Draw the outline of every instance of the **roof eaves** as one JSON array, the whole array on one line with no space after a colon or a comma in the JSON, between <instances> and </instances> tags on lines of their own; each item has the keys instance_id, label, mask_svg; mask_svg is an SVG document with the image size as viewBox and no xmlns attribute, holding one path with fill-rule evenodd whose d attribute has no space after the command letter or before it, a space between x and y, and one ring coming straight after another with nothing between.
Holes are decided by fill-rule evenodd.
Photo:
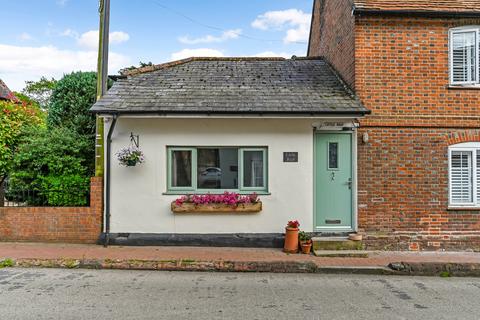
<instances>
[{"instance_id":1,"label":"roof eaves","mask_svg":"<svg viewBox=\"0 0 480 320\"><path fill-rule=\"evenodd\" d=\"M235 115L256 115L260 116L265 115L281 115L285 116L292 115L308 115L312 116L325 115L364 115L369 114L372 112L366 109L352 110L341 110L319 111L270 111L256 111L252 110L248 111L224 111L220 112L190 111L147 111L143 110L139 111L129 110L122 111L124 110L91 109L90 111L97 114L102 115L120 114L127 115L162 115L160 116L169 115L206 115L210 116Z\"/></svg>"},{"instance_id":2,"label":"roof eaves","mask_svg":"<svg viewBox=\"0 0 480 320\"><path fill-rule=\"evenodd\" d=\"M444 11L426 10L404 9L393 10L377 9L354 7L353 14L358 15L378 15L395 16L406 16L404 15L412 16L421 17L444 18L480 18L480 11Z\"/></svg>"}]
</instances>

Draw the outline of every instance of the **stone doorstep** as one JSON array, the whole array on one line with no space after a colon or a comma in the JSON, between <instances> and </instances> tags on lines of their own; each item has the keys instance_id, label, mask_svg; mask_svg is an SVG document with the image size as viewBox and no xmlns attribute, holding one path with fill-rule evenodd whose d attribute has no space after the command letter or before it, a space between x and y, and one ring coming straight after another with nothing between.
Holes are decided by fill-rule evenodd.
<instances>
[{"instance_id":1,"label":"stone doorstep","mask_svg":"<svg viewBox=\"0 0 480 320\"><path fill-rule=\"evenodd\" d=\"M313 246L313 250L316 251L323 250L332 251L351 250L349 251L356 250L363 250L363 245L362 241L353 241L348 239L348 237L312 237Z\"/></svg>"},{"instance_id":2,"label":"stone doorstep","mask_svg":"<svg viewBox=\"0 0 480 320\"><path fill-rule=\"evenodd\" d=\"M327 257L334 258L332 257L347 258L368 258L370 254L374 253L374 251L356 250L313 250L314 255L318 257Z\"/></svg>"}]
</instances>

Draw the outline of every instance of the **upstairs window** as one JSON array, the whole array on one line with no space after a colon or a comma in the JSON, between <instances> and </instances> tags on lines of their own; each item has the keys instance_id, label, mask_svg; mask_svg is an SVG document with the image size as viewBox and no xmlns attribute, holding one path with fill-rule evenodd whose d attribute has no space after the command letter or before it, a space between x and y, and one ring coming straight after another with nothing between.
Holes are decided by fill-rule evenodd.
<instances>
[{"instance_id":1,"label":"upstairs window","mask_svg":"<svg viewBox=\"0 0 480 320\"><path fill-rule=\"evenodd\" d=\"M480 142L473 143L469 142L455 145L449 147L449 189L450 193L449 200L449 205L453 207L480 207Z\"/></svg>"},{"instance_id":2,"label":"upstairs window","mask_svg":"<svg viewBox=\"0 0 480 320\"><path fill-rule=\"evenodd\" d=\"M455 28L450 30L450 83L453 85L479 85L480 56L480 26L472 26L468 27Z\"/></svg>"}]
</instances>

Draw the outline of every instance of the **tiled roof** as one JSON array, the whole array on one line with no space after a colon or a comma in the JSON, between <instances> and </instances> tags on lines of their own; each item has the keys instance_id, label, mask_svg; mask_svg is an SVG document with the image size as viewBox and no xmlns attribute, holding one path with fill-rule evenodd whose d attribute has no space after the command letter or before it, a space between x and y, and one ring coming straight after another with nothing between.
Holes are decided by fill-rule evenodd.
<instances>
[{"instance_id":1,"label":"tiled roof","mask_svg":"<svg viewBox=\"0 0 480 320\"><path fill-rule=\"evenodd\" d=\"M0 79L0 99L7 100L17 100L16 98L4 82Z\"/></svg>"},{"instance_id":2,"label":"tiled roof","mask_svg":"<svg viewBox=\"0 0 480 320\"><path fill-rule=\"evenodd\" d=\"M402 11L427 12L436 13L434 12L453 13L480 13L480 0L354 0L355 9L358 11L368 10L369 11Z\"/></svg>"},{"instance_id":3,"label":"tiled roof","mask_svg":"<svg viewBox=\"0 0 480 320\"><path fill-rule=\"evenodd\" d=\"M368 112L354 95L342 83L326 62L321 59L311 59L299 58L291 60L280 58L191 58L161 65L151 66L128 72L128 77L117 81L104 97L93 106L92 111L102 113L235 113L332 114L363 114Z\"/></svg>"}]
</instances>

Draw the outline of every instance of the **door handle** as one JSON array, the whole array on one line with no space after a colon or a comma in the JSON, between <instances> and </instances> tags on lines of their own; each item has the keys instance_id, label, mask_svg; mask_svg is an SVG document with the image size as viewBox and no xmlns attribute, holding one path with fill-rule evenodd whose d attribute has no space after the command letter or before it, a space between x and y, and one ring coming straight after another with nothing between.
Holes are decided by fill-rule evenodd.
<instances>
[{"instance_id":1,"label":"door handle","mask_svg":"<svg viewBox=\"0 0 480 320\"><path fill-rule=\"evenodd\" d=\"M347 182L348 188L351 189L352 189L352 183L353 185L352 180L352 178L349 178Z\"/></svg>"}]
</instances>

